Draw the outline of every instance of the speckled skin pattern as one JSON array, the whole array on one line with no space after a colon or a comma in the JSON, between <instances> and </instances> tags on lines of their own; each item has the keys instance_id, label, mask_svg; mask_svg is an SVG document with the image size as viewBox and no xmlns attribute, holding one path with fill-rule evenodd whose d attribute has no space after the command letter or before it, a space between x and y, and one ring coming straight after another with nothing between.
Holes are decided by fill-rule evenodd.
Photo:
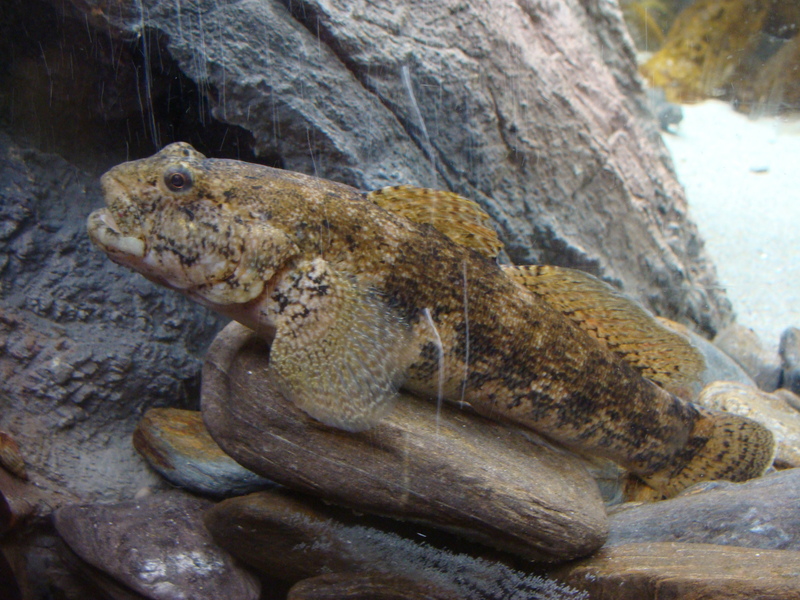
<instances>
[{"instance_id":1,"label":"speckled skin pattern","mask_svg":"<svg viewBox=\"0 0 800 600\"><path fill-rule=\"evenodd\" d=\"M344 185L239 161L207 159L187 144L172 144L152 157L116 166L101 179L108 206L89 216L89 235L112 259L243 323L273 340L270 368L287 396L312 416L332 426L358 431L373 426L391 406L398 385L417 394L466 404L487 417L521 423L579 452L611 458L669 495L697 480L715 478L742 480L761 474L771 463L774 450L771 433L748 419L708 412L673 396L644 378L557 312L504 274L494 262L450 240L428 225L418 225L369 201L362 192Z\"/></svg>"}]
</instances>

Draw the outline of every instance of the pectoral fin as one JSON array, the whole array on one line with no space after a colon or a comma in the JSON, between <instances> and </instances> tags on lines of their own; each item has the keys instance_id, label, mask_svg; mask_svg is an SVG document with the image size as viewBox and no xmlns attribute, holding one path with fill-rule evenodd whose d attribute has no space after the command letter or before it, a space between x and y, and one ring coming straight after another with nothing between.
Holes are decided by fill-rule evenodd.
<instances>
[{"instance_id":1,"label":"pectoral fin","mask_svg":"<svg viewBox=\"0 0 800 600\"><path fill-rule=\"evenodd\" d=\"M379 206L419 224L429 224L456 243L472 249L489 258L496 258L503 246L491 225L491 218L477 203L450 192L410 186L392 186L369 192L367 198Z\"/></svg>"},{"instance_id":2,"label":"pectoral fin","mask_svg":"<svg viewBox=\"0 0 800 600\"><path fill-rule=\"evenodd\" d=\"M408 327L392 314L380 297L359 288L347 278L335 272L325 260L317 259L300 265L272 294L277 332L270 354L271 373L287 397L310 416L330 426L350 431L360 431L372 427L391 409L406 368L404 353L407 347Z\"/></svg>"},{"instance_id":3,"label":"pectoral fin","mask_svg":"<svg viewBox=\"0 0 800 600\"><path fill-rule=\"evenodd\" d=\"M663 326L641 306L608 284L586 273L571 269L552 266L504 266L503 270L507 275L570 319L574 323L636 369L643 375L678 396L687 397L692 383L698 382L705 367L703 356L687 339Z\"/></svg>"}]
</instances>

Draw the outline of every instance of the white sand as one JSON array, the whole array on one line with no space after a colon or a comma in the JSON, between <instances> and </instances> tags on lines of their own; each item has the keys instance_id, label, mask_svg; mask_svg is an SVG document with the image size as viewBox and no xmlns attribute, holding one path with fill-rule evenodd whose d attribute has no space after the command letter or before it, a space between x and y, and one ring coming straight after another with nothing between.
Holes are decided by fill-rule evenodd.
<instances>
[{"instance_id":1,"label":"white sand","mask_svg":"<svg viewBox=\"0 0 800 600\"><path fill-rule=\"evenodd\" d=\"M751 119L734 111L728 104L717 101L708 101L695 105L683 106L684 116L674 135L664 134L665 142L671 152L679 178L686 190L691 215L705 241L707 251L716 265L721 283L726 289L740 323L754 329L767 347L777 348L780 333L788 326L800 326L800 120L777 118Z\"/></svg>"}]
</instances>

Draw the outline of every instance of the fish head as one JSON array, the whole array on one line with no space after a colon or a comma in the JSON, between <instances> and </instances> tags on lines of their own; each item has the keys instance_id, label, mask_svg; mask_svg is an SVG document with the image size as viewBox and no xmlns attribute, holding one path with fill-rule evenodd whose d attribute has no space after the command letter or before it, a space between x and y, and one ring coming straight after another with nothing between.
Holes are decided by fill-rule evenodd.
<instances>
[{"instance_id":1,"label":"fish head","mask_svg":"<svg viewBox=\"0 0 800 600\"><path fill-rule=\"evenodd\" d=\"M149 158L124 163L113 168L101 177L101 187L107 207L96 210L88 217L88 232L91 240L115 262L135 270L157 283L179 291L225 314L232 314L227 308L252 302L263 294L270 281L297 252L297 248L282 230L263 217L264 212L253 211L253 199L241 199L234 191L243 181L232 161L210 160L187 143L173 143Z\"/></svg>"}]
</instances>

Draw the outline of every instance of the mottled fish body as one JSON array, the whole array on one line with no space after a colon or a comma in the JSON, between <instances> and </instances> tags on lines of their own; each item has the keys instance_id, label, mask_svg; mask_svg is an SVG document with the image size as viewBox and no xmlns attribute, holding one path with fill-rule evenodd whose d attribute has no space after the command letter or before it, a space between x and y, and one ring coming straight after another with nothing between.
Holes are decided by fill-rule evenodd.
<instances>
[{"instance_id":1,"label":"mottled fish body","mask_svg":"<svg viewBox=\"0 0 800 600\"><path fill-rule=\"evenodd\" d=\"M237 320L273 340L269 368L287 396L311 416L331 426L354 431L370 428L389 410L400 386L415 393L465 403L484 416L518 422L582 453L606 457L626 467L668 495L702 479L744 480L762 474L771 462L774 446L770 432L749 419L700 409L655 385L527 287L525 276L514 277L473 247L483 239L480 211L466 210L460 244L441 233L433 215L428 223L424 214L406 218L388 202L412 191L367 194L341 184L239 161L208 159L183 143L170 145L153 157L116 166L101 179L108 206L89 216L89 235L112 259Z\"/></svg>"}]
</instances>

